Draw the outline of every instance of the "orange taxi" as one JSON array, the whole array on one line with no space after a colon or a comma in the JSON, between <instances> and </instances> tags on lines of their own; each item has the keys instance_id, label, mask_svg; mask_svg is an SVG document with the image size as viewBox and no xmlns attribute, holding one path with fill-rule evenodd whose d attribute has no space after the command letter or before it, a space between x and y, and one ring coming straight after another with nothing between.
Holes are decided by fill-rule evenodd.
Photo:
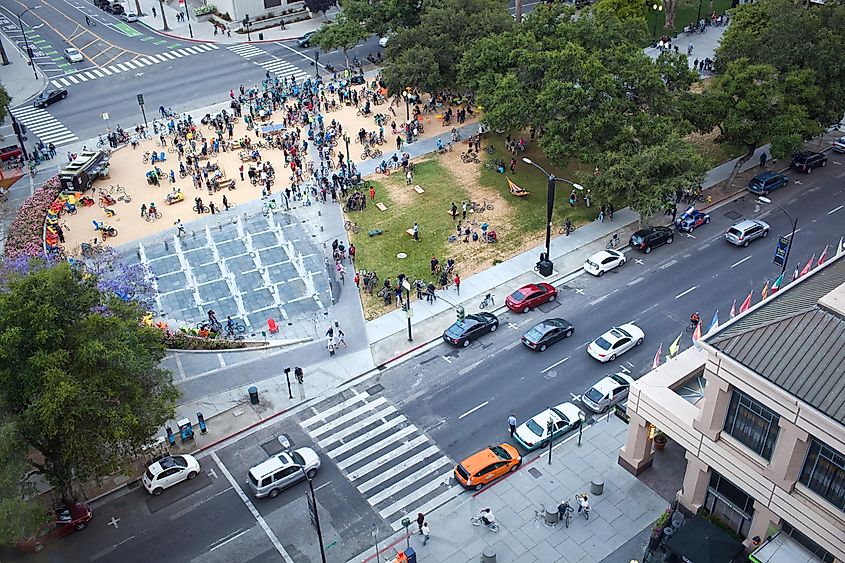
<instances>
[{"instance_id":1,"label":"orange taxi","mask_svg":"<svg viewBox=\"0 0 845 563\"><path fill-rule=\"evenodd\" d=\"M509 444L504 443L499 445L493 445L466 458L455 467L454 474L457 481L466 488L478 490L502 476L517 469L521 464L522 459L516 448Z\"/></svg>"}]
</instances>

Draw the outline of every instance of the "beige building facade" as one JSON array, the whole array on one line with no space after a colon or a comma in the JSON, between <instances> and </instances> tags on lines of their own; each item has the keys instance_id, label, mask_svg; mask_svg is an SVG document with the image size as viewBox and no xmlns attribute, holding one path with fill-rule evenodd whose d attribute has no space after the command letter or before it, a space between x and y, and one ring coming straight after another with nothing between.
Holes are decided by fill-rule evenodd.
<instances>
[{"instance_id":1,"label":"beige building facade","mask_svg":"<svg viewBox=\"0 0 845 563\"><path fill-rule=\"evenodd\" d=\"M699 343L646 374L632 386L627 407L630 420L626 443L620 451L619 463L635 475L647 470L654 461L653 436L658 429L686 450L687 467L678 496L681 505L692 513L704 508L746 538L745 545L750 547L755 536L762 541L779 530L815 556L812 560L845 562L845 253L828 262L704 337Z\"/></svg>"}]
</instances>

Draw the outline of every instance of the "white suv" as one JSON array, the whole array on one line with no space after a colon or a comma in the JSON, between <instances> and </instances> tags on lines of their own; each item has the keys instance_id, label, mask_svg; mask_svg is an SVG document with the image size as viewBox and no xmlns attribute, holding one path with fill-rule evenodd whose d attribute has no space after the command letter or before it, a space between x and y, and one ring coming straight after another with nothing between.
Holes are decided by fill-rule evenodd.
<instances>
[{"instance_id":1,"label":"white suv","mask_svg":"<svg viewBox=\"0 0 845 563\"><path fill-rule=\"evenodd\" d=\"M582 395L581 401L586 407L595 412L600 413L606 412L610 407L623 401L628 397L630 386L634 381L629 375L622 372L617 372L606 377L599 381Z\"/></svg>"},{"instance_id":2,"label":"white suv","mask_svg":"<svg viewBox=\"0 0 845 563\"><path fill-rule=\"evenodd\" d=\"M155 462L148 466L143 476L143 483L146 490L153 495L160 495L166 489L185 480L190 480L197 476L200 470L200 464L192 455L183 455L167 456Z\"/></svg>"}]
</instances>

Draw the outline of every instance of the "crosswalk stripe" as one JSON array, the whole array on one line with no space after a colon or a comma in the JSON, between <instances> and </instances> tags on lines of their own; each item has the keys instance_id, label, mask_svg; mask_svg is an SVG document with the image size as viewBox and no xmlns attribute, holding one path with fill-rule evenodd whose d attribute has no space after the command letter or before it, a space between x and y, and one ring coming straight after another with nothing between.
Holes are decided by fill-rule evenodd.
<instances>
[{"instance_id":1,"label":"crosswalk stripe","mask_svg":"<svg viewBox=\"0 0 845 563\"><path fill-rule=\"evenodd\" d=\"M109 70L104 67L103 66L100 70L105 74L108 76L109 76L113 73L109 71Z\"/></svg>"},{"instance_id":2,"label":"crosswalk stripe","mask_svg":"<svg viewBox=\"0 0 845 563\"><path fill-rule=\"evenodd\" d=\"M178 50L176 51L171 51L170 53L178 58L181 58L185 55L181 54Z\"/></svg>"},{"instance_id":3,"label":"crosswalk stripe","mask_svg":"<svg viewBox=\"0 0 845 563\"><path fill-rule=\"evenodd\" d=\"M130 70L122 63L116 63L116 65L115 66L122 71L126 72L124 71Z\"/></svg>"},{"instance_id":4,"label":"crosswalk stripe","mask_svg":"<svg viewBox=\"0 0 845 563\"><path fill-rule=\"evenodd\" d=\"M421 435L409 441L368 463L349 474L349 478L354 481L358 480L365 476L372 471L390 462L394 461L400 456L410 451L419 446L428 442L427 436Z\"/></svg>"},{"instance_id":5,"label":"crosswalk stripe","mask_svg":"<svg viewBox=\"0 0 845 563\"><path fill-rule=\"evenodd\" d=\"M88 78L83 74L80 73L75 76L80 80L84 82L88 82Z\"/></svg>"},{"instance_id":6,"label":"crosswalk stripe","mask_svg":"<svg viewBox=\"0 0 845 563\"><path fill-rule=\"evenodd\" d=\"M92 69L92 71L91 72L95 74L98 77L102 77L105 75L97 69Z\"/></svg>"},{"instance_id":7,"label":"crosswalk stripe","mask_svg":"<svg viewBox=\"0 0 845 563\"><path fill-rule=\"evenodd\" d=\"M383 509L378 511L381 517L386 518L405 508L410 504L424 497L442 487L446 484L447 490L449 487L448 482L449 474L447 473L437 478L415 488L412 492Z\"/></svg>"},{"instance_id":8,"label":"crosswalk stripe","mask_svg":"<svg viewBox=\"0 0 845 563\"><path fill-rule=\"evenodd\" d=\"M387 499L401 491L417 481L441 470L442 466L450 464L449 459L442 455L439 459L427 464L420 469L387 488L382 490L368 498L369 502L375 505ZM447 478L452 474L447 473Z\"/></svg>"},{"instance_id":9,"label":"crosswalk stripe","mask_svg":"<svg viewBox=\"0 0 845 563\"><path fill-rule=\"evenodd\" d=\"M360 492L365 493L393 478L398 474L414 466L422 460L441 453L436 446L432 445L430 447L407 459L402 461L391 467L389 472L382 472L371 479L362 482L356 485Z\"/></svg>"},{"instance_id":10,"label":"crosswalk stripe","mask_svg":"<svg viewBox=\"0 0 845 563\"><path fill-rule=\"evenodd\" d=\"M163 56L170 60L175 60L176 58L168 52L165 52L161 54L163 55Z\"/></svg>"},{"instance_id":11,"label":"crosswalk stripe","mask_svg":"<svg viewBox=\"0 0 845 563\"><path fill-rule=\"evenodd\" d=\"M66 78L74 84L78 84L80 82L72 75L68 75Z\"/></svg>"},{"instance_id":12,"label":"crosswalk stripe","mask_svg":"<svg viewBox=\"0 0 845 563\"><path fill-rule=\"evenodd\" d=\"M406 437L417 432L417 428L411 425L400 430L375 443L363 450L344 459L337 462L337 466L344 470L367 458L390 444L400 441ZM330 449L329 454L335 454ZM338 456L332 455L336 458Z\"/></svg>"},{"instance_id":13,"label":"crosswalk stripe","mask_svg":"<svg viewBox=\"0 0 845 563\"><path fill-rule=\"evenodd\" d=\"M201 51L197 50L194 50L197 48L193 47L185 47L187 48L180 49L180 51L187 55L188 54L197 54Z\"/></svg>"},{"instance_id":14,"label":"crosswalk stripe","mask_svg":"<svg viewBox=\"0 0 845 563\"><path fill-rule=\"evenodd\" d=\"M215 44L211 44L205 43L207 44L202 44L211 48L207 50L215 50L220 49L218 48L220 47Z\"/></svg>"},{"instance_id":15,"label":"crosswalk stripe","mask_svg":"<svg viewBox=\"0 0 845 563\"><path fill-rule=\"evenodd\" d=\"M139 63L133 63L133 61L124 61L126 62L122 63L130 69L134 70L137 67L135 66ZM137 68L141 68L139 64Z\"/></svg>"},{"instance_id":16,"label":"crosswalk stripe","mask_svg":"<svg viewBox=\"0 0 845 563\"><path fill-rule=\"evenodd\" d=\"M348 451L368 441L378 435L388 431L408 420L403 416L397 416L369 431L364 434L353 439L331 450L332 455L337 457L342 455ZM338 441L333 437L326 439L329 443Z\"/></svg>"},{"instance_id":17,"label":"crosswalk stripe","mask_svg":"<svg viewBox=\"0 0 845 563\"><path fill-rule=\"evenodd\" d=\"M356 409L339 417L335 418L311 432L317 436L322 435L328 432L350 420L367 412L375 410L379 406L383 405L387 402L384 397L380 397L374 401Z\"/></svg>"},{"instance_id":18,"label":"crosswalk stripe","mask_svg":"<svg viewBox=\"0 0 845 563\"><path fill-rule=\"evenodd\" d=\"M58 80L53 80L51 81L54 86L58 88L63 87L63 83L62 85Z\"/></svg>"},{"instance_id":19,"label":"crosswalk stripe","mask_svg":"<svg viewBox=\"0 0 845 563\"><path fill-rule=\"evenodd\" d=\"M114 65L108 67L113 73L117 74L122 72L122 69L118 68Z\"/></svg>"},{"instance_id":20,"label":"crosswalk stripe","mask_svg":"<svg viewBox=\"0 0 845 563\"><path fill-rule=\"evenodd\" d=\"M433 498L424 504L413 509L413 512L422 512L424 515L428 513L456 497L461 493L460 489L452 486L450 489ZM395 531L402 529L401 518L391 524L391 528ZM409 509L409 515L411 512Z\"/></svg>"},{"instance_id":21,"label":"crosswalk stripe","mask_svg":"<svg viewBox=\"0 0 845 563\"><path fill-rule=\"evenodd\" d=\"M150 57L143 57L139 59L143 62L148 65L154 64L158 62Z\"/></svg>"},{"instance_id":22,"label":"crosswalk stripe","mask_svg":"<svg viewBox=\"0 0 845 563\"><path fill-rule=\"evenodd\" d=\"M353 404L366 401L367 396L363 394L359 394L336 405L326 409L302 421L300 425L306 428L311 426L317 422L321 422L332 417L332 416Z\"/></svg>"},{"instance_id":23,"label":"crosswalk stripe","mask_svg":"<svg viewBox=\"0 0 845 563\"><path fill-rule=\"evenodd\" d=\"M396 408L391 405L378 412L360 421L354 425L335 431L328 437L322 440L318 440L317 443L320 447L324 447L332 443L343 439L348 436L356 433L361 428L396 412Z\"/></svg>"},{"instance_id":24,"label":"crosswalk stripe","mask_svg":"<svg viewBox=\"0 0 845 563\"><path fill-rule=\"evenodd\" d=\"M169 60L159 54L153 54L155 55L150 55L150 58L154 59L157 62L166 62Z\"/></svg>"}]
</instances>

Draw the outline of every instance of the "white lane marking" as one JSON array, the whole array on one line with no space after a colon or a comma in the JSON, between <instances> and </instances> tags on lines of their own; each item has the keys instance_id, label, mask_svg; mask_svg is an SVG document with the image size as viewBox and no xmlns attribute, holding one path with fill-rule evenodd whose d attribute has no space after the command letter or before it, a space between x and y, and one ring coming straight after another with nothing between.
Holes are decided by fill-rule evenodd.
<instances>
[{"instance_id":1,"label":"white lane marking","mask_svg":"<svg viewBox=\"0 0 845 563\"><path fill-rule=\"evenodd\" d=\"M639 277L627 283L627 286L632 286L643 281L644 279L643 277Z\"/></svg>"},{"instance_id":2,"label":"white lane marking","mask_svg":"<svg viewBox=\"0 0 845 563\"><path fill-rule=\"evenodd\" d=\"M597 299L590 302L589 303L590 306L594 306L598 304L607 298L610 295L605 294Z\"/></svg>"},{"instance_id":3,"label":"white lane marking","mask_svg":"<svg viewBox=\"0 0 845 563\"><path fill-rule=\"evenodd\" d=\"M677 260L674 259L660 266L660 269L665 269L677 264Z\"/></svg>"},{"instance_id":4,"label":"white lane marking","mask_svg":"<svg viewBox=\"0 0 845 563\"><path fill-rule=\"evenodd\" d=\"M319 486L314 489L315 491L316 492L325 487L331 484L331 481L329 481Z\"/></svg>"},{"instance_id":5,"label":"white lane marking","mask_svg":"<svg viewBox=\"0 0 845 563\"><path fill-rule=\"evenodd\" d=\"M122 545L130 541L136 537L133 535L128 538L101 551L92 556L90 560L96 560L101 558L115 550Z\"/></svg>"},{"instance_id":6,"label":"white lane marking","mask_svg":"<svg viewBox=\"0 0 845 563\"><path fill-rule=\"evenodd\" d=\"M294 562L272 530L269 527L264 519L253 504L240 487L227 468L223 465L216 452L211 452L209 455L217 464L225 476L266 534L283 558L288 563L294 563Z\"/></svg>"},{"instance_id":7,"label":"white lane marking","mask_svg":"<svg viewBox=\"0 0 845 563\"><path fill-rule=\"evenodd\" d=\"M684 296L689 293L695 290L699 286L694 286L690 288L679 294L675 296L675 299L677 299Z\"/></svg>"},{"instance_id":8,"label":"white lane marking","mask_svg":"<svg viewBox=\"0 0 845 563\"><path fill-rule=\"evenodd\" d=\"M751 259L751 256L750 255L746 257L735 263L731 265L731 268L733 268L741 264L750 259Z\"/></svg>"},{"instance_id":9,"label":"white lane marking","mask_svg":"<svg viewBox=\"0 0 845 563\"><path fill-rule=\"evenodd\" d=\"M221 547L234 540L247 533L248 530L241 530L243 531L235 532L237 534L231 537L230 537L224 541L215 545L209 549L209 553Z\"/></svg>"},{"instance_id":10,"label":"white lane marking","mask_svg":"<svg viewBox=\"0 0 845 563\"><path fill-rule=\"evenodd\" d=\"M792 234L792 233L785 235L784 234L784 238L789 238L793 235ZM802 228L799 228L795 230L795 232L796 234L802 230Z\"/></svg>"},{"instance_id":11,"label":"white lane marking","mask_svg":"<svg viewBox=\"0 0 845 563\"><path fill-rule=\"evenodd\" d=\"M830 215L840 210L845 206L841 205L837 207L828 212L827 215Z\"/></svg>"},{"instance_id":12,"label":"white lane marking","mask_svg":"<svg viewBox=\"0 0 845 563\"><path fill-rule=\"evenodd\" d=\"M557 366L567 361L571 357L566 357L541 371L540 373L543 374L547 372Z\"/></svg>"},{"instance_id":13,"label":"white lane marking","mask_svg":"<svg viewBox=\"0 0 845 563\"><path fill-rule=\"evenodd\" d=\"M464 413L458 417L459 420L464 418L469 415L486 406L489 404L489 401L486 401Z\"/></svg>"},{"instance_id":14,"label":"white lane marking","mask_svg":"<svg viewBox=\"0 0 845 563\"><path fill-rule=\"evenodd\" d=\"M185 508L169 515L169 520L174 521L194 511L203 504L231 491L233 488L231 486L205 499L192 504Z\"/></svg>"},{"instance_id":15,"label":"white lane marking","mask_svg":"<svg viewBox=\"0 0 845 563\"><path fill-rule=\"evenodd\" d=\"M845 177L845 172L839 174L835 177L838 179ZM839 164L835 162L833 162L836 164Z\"/></svg>"}]
</instances>

